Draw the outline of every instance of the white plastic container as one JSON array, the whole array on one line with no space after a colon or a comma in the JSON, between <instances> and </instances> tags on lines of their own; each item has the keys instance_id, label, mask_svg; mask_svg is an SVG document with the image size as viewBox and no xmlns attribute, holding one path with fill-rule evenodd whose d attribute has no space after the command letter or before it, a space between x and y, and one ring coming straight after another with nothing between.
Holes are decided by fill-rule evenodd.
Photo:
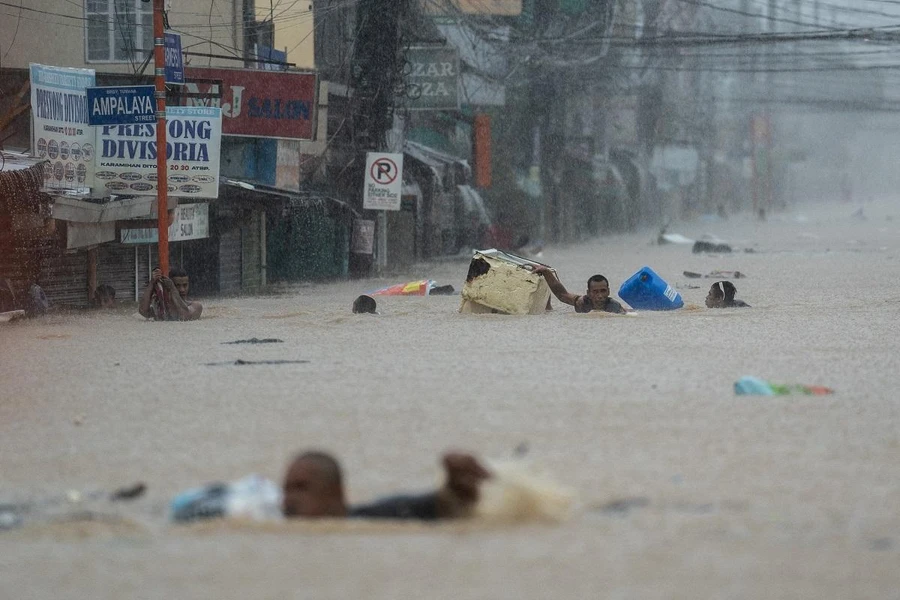
<instances>
[{"instance_id":1,"label":"white plastic container","mask_svg":"<svg viewBox=\"0 0 900 600\"><path fill-rule=\"evenodd\" d=\"M550 296L550 289L544 278L532 272L527 266L540 264L524 258L497 250L492 249L475 252L471 263L467 280L461 292L462 301L460 313L473 313L496 312L513 315L540 314L544 312Z\"/></svg>"}]
</instances>

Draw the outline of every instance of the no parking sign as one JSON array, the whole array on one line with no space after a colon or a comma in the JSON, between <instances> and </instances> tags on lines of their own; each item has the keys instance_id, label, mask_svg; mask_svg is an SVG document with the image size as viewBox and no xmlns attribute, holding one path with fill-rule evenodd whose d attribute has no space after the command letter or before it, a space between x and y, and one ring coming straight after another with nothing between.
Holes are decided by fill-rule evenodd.
<instances>
[{"instance_id":1,"label":"no parking sign","mask_svg":"<svg viewBox=\"0 0 900 600\"><path fill-rule=\"evenodd\" d=\"M401 210L401 201L403 155L398 153L384 153L368 152L367 156L363 208L378 210Z\"/></svg>"}]
</instances>

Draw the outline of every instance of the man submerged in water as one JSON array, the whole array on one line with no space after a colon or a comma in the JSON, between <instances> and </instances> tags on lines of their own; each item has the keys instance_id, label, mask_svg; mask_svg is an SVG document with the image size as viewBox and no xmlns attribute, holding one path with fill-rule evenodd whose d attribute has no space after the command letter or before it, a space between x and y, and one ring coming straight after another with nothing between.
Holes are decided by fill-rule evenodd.
<instances>
[{"instance_id":1,"label":"man submerged in water","mask_svg":"<svg viewBox=\"0 0 900 600\"><path fill-rule=\"evenodd\" d=\"M447 477L443 486L432 492L416 495L400 495L388 497L369 504L348 506L344 494L342 471L338 461L328 454L316 450L299 454L288 467L283 484L283 513L285 517L320 518L333 518L346 517L431 520L466 517L470 515L479 497L479 486L492 475L470 454L454 452L444 454L442 462Z\"/></svg>"},{"instance_id":2,"label":"man submerged in water","mask_svg":"<svg viewBox=\"0 0 900 600\"><path fill-rule=\"evenodd\" d=\"M626 309L618 302L610 297L610 291L608 279L602 275L594 275L587 281L587 294L579 295L568 292L551 268L543 265L533 266L533 272L544 277L551 290L560 302L574 306L576 313L587 313L593 311L600 311L626 315Z\"/></svg>"},{"instance_id":3,"label":"man submerged in water","mask_svg":"<svg viewBox=\"0 0 900 600\"><path fill-rule=\"evenodd\" d=\"M187 273L181 268L172 268L168 277L163 276L161 269L157 268L152 271L151 279L142 295L139 306L139 313L146 318L161 321L188 321L200 319L203 306L198 302L188 301L190 282Z\"/></svg>"},{"instance_id":4,"label":"man submerged in water","mask_svg":"<svg viewBox=\"0 0 900 600\"><path fill-rule=\"evenodd\" d=\"M751 306L739 299L735 299L736 288L729 280L713 283L705 300L706 307L711 308L742 307L749 307Z\"/></svg>"}]
</instances>

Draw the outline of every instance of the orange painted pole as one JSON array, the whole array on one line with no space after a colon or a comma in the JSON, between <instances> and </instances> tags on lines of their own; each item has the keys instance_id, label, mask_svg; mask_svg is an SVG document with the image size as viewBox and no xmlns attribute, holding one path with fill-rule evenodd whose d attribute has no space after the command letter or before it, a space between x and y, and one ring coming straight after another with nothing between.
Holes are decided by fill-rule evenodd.
<instances>
[{"instance_id":1,"label":"orange painted pole","mask_svg":"<svg viewBox=\"0 0 900 600\"><path fill-rule=\"evenodd\" d=\"M474 118L474 149L473 154L475 165L475 183L476 187L486 189L492 186L491 125L490 116L486 114L476 114Z\"/></svg>"},{"instance_id":2,"label":"orange painted pole","mask_svg":"<svg viewBox=\"0 0 900 600\"><path fill-rule=\"evenodd\" d=\"M166 157L167 153L166 130L165 46L164 21L164 0L153 0L153 25L154 47L155 81L155 92L157 104L157 126L156 130L157 166L158 242L159 266L165 276L169 273L168 221L167 198L168 186Z\"/></svg>"}]
</instances>

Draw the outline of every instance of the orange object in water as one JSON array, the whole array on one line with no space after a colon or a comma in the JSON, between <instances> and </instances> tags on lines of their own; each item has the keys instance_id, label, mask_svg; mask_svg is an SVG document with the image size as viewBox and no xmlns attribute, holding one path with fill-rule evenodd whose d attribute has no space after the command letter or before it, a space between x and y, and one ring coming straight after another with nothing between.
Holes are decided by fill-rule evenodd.
<instances>
[{"instance_id":1,"label":"orange object in water","mask_svg":"<svg viewBox=\"0 0 900 600\"><path fill-rule=\"evenodd\" d=\"M436 283L432 280L419 280L417 281L409 282L388 287L372 292L368 295L377 296L427 296Z\"/></svg>"}]
</instances>

